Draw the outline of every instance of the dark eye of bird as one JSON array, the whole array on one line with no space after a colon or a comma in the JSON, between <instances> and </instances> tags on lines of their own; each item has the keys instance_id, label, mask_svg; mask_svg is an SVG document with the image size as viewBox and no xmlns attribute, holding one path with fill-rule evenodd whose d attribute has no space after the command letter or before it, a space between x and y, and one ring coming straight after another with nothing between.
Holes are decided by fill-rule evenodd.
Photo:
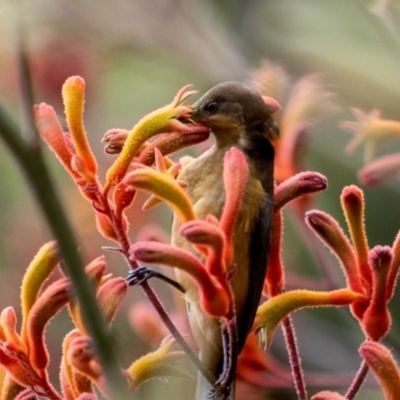
<instances>
[{"instance_id":1,"label":"dark eye of bird","mask_svg":"<svg viewBox=\"0 0 400 400\"><path fill-rule=\"evenodd\" d=\"M217 101L211 101L204 106L204 110L209 113L214 113L218 110L219 104Z\"/></svg>"}]
</instances>

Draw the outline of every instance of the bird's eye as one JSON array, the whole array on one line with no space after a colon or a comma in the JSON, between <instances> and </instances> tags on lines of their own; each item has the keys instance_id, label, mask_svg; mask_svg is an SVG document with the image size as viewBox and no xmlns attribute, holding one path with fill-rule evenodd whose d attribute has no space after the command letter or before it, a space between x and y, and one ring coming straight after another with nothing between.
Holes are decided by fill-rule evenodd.
<instances>
[{"instance_id":1,"label":"bird's eye","mask_svg":"<svg viewBox=\"0 0 400 400\"><path fill-rule=\"evenodd\" d=\"M217 101L213 101L208 103L204 106L204 110L209 113L214 113L218 110L219 104Z\"/></svg>"}]
</instances>

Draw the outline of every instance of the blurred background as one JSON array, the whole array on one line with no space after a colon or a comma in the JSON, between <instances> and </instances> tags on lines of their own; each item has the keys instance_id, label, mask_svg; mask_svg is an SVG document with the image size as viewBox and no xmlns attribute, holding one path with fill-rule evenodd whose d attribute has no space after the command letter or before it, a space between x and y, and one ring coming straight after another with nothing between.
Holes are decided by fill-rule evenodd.
<instances>
[{"instance_id":1,"label":"blurred background","mask_svg":"<svg viewBox=\"0 0 400 400\"><path fill-rule=\"evenodd\" d=\"M101 137L110 128L129 129L145 114L171 101L178 89L191 82L201 93L220 81L235 80L250 82L260 90L270 89L284 107L277 118L282 120L299 81L310 74L316 74L304 82L316 82L319 89L296 101L309 101L313 95L317 113L301 135L301 169L319 171L329 179L329 189L308 202L307 207L321 209L333 215L346 230L339 197L344 185L357 184L364 189L366 204L366 225L370 245L391 245L400 227L400 193L398 179L370 188L361 185L356 174L365 164L362 146L349 156L344 150L352 135L338 126L342 120L355 120L350 107L357 107L368 113L375 108L381 110L383 119L400 119L400 5L397 1L301 0L266 1L262 0L116 0L112 1L43 0L24 4L24 14L35 89L35 100L53 105L63 122L61 87L66 78L72 75L80 75L85 79L87 91L85 122L91 144L101 167L100 178L114 159L102 150ZM24 270L40 246L50 238L47 227L14 160L0 141L0 309L12 304L19 311L19 290ZM339 390L343 395L360 363L357 349L364 339L359 327L347 309L300 311L294 317L300 351L310 385L310 393L325 389ZM310 253L297 217L288 215L285 220L284 259L287 270L294 278L288 280L288 287L324 287L327 279L334 287L344 287L344 279L335 258L317 242L319 259ZM111 244L98 234L90 204L82 198L72 182L50 152L48 161L81 244L81 252L87 261L104 253L101 247ZM0 98L17 120L19 115L18 77L15 64L14 31L15 9L9 1L0 4ZM113 326L124 355L121 363L125 366L152 347L135 332L129 318L133 305L145 301L138 287L130 291ZM149 223L160 225L168 235L172 213L162 205L146 212L140 211L145 196L140 196L129 212L133 242ZM164 398L190 398L184 389L187 379L173 378L167 383L155 381L143 386L139 392L139 399L156 399L161 389ZM49 328L48 337L54 372L53 381L56 386L62 337L72 325L64 311ZM282 399L297 398L291 387L260 388L250 384L246 389L248 399ZM384 342L398 357L400 323L397 294L391 304L394 318L392 331ZM118 275L125 276L128 268L117 255L106 253L109 270ZM277 333L272 350L273 357L287 367L287 358L282 337ZM384 399L371 376L358 399ZM375 157L400 151L400 142L390 138L378 148ZM172 304L170 291L155 283L167 305ZM189 152L193 155L202 150L203 146Z\"/></svg>"}]
</instances>

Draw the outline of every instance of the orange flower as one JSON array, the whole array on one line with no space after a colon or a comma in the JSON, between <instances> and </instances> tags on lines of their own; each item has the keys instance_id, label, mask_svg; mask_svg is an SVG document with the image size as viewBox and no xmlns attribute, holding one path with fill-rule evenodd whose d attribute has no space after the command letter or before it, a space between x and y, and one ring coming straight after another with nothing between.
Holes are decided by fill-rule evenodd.
<instances>
[{"instance_id":1,"label":"orange flower","mask_svg":"<svg viewBox=\"0 0 400 400\"><path fill-rule=\"evenodd\" d=\"M391 320L388 304L393 294L394 288L398 276L400 261L400 240L398 235L392 247L384 246L379 246L369 249L364 222L364 199L363 192L355 186L348 186L342 190L341 201L352 240L352 245L335 220L327 214L315 210L307 213L306 218L307 223L317 236L330 248L340 261L345 273L349 288L365 296L360 301L356 301L351 307L353 314L359 321L361 326L368 338L377 341L386 335L390 328Z\"/></svg>"}]
</instances>

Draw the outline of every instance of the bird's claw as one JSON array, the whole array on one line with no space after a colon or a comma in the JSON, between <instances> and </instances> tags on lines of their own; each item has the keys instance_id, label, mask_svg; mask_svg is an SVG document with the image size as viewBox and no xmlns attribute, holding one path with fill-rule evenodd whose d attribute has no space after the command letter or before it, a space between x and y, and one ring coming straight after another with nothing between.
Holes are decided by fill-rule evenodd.
<instances>
[{"instance_id":1,"label":"bird's claw","mask_svg":"<svg viewBox=\"0 0 400 400\"><path fill-rule=\"evenodd\" d=\"M234 390L234 379L236 368L236 356L237 352L236 339L236 316L226 322L226 326L222 326L222 336L224 355L224 368L208 394L207 398L215 400L226 400L230 398L231 391ZM236 271L236 264L232 270Z\"/></svg>"},{"instance_id":2,"label":"bird's claw","mask_svg":"<svg viewBox=\"0 0 400 400\"><path fill-rule=\"evenodd\" d=\"M230 378L229 374L225 373L222 373L214 384L212 388L209 392L207 396L207 399L218 400L227 400L229 397L231 390L231 385L232 381Z\"/></svg>"},{"instance_id":3,"label":"bird's claw","mask_svg":"<svg viewBox=\"0 0 400 400\"><path fill-rule=\"evenodd\" d=\"M146 267L142 266L142 267L137 268L130 271L126 279L126 282L127 280L129 286L137 286L141 285L149 279L156 275L156 271L148 267Z\"/></svg>"},{"instance_id":4,"label":"bird's claw","mask_svg":"<svg viewBox=\"0 0 400 400\"><path fill-rule=\"evenodd\" d=\"M143 284L151 278L155 277L171 285L183 293L185 292L181 285L177 282L172 279L149 267L142 266L131 270L130 271L126 279L130 287L131 286L138 286Z\"/></svg>"},{"instance_id":5,"label":"bird's claw","mask_svg":"<svg viewBox=\"0 0 400 400\"><path fill-rule=\"evenodd\" d=\"M207 395L207 399L212 400L227 400L229 396L230 391L230 387L226 385L226 381L225 383L221 381L219 383L219 379L214 385Z\"/></svg>"}]
</instances>

